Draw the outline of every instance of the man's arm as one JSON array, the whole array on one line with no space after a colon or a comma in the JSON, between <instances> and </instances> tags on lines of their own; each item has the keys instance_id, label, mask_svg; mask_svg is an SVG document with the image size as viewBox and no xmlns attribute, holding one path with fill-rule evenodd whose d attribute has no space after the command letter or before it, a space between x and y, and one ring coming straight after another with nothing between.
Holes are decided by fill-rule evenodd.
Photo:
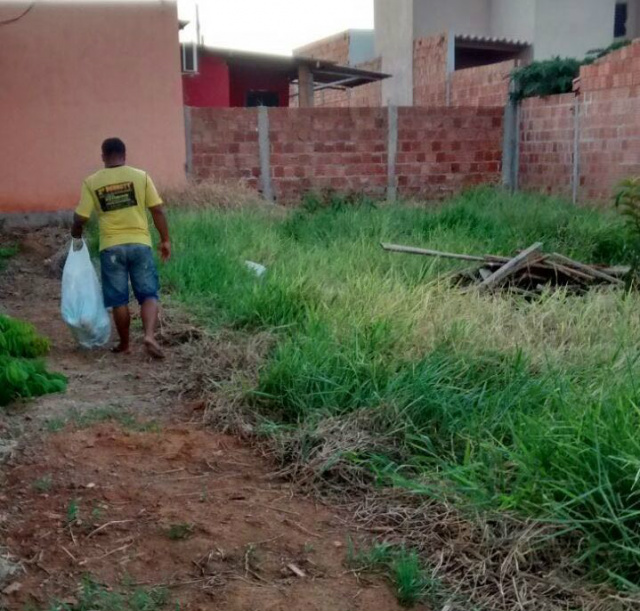
<instances>
[{"instance_id":1,"label":"man's arm","mask_svg":"<svg viewBox=\"0 0 640 611\"><path fill-rule=\"evenodd\" d=\"M149 208L155 226L160 236L161 242L159 248L162 260L165 261L169 259L171 255L171 247L169 233L168 223L162 207L160 204Z\"/></svg>"},{"instance_id":2,"label":"man's arm","mask_svg":"<svg viewBox=\"0 0 640 611\"><path fill-rule=\"evenodd\" d=\"M73 223L71 231L71 234L74 239L81 239L83 234L84 227L89 219L79 215L80 214L75 213L73 219Z\"/></svg>"},{"instance_id":3,"label":"man's arm","mask_svg":"<svg viewBox=\"0 0 640 611\"><path fill-rule=\"evenodd\" d=\"M79 250L82 245L81 241L83 233L84 227L90 218L94 208L93 198L90 190L86 182L83 182L81 192L80 202L77 207L73 219L73 223L71 231L72 238L74 239L74 250Z\"/></svg>"}]
</instances>

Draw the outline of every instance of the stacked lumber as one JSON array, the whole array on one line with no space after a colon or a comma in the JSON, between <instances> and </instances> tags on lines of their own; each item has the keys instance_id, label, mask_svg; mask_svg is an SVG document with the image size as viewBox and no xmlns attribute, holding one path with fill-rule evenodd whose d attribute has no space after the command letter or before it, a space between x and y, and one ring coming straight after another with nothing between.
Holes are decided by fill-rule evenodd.
<instances>
[{"instance_id":1,"label":"stacked lumber","mask_svg":"<svg viewBox=\"0 0 640 611\"><path fill-rule=\"evenodd\" d=\"M623 277L629 273L630 267L611 267L582 263L558 253L545 254L541 251L543 244L538 242L526 249L515 253L511 258L497 255L474 255L451 253L385 243L380 245L386 251L475 262L474 267L452 274L452 279L457 285L465 287L476 287L481 291L504 290L529 296L536 296L545 291L561 288L571 292L582 293L597 285L625 286Z\"/></svg>"}]
</instances>

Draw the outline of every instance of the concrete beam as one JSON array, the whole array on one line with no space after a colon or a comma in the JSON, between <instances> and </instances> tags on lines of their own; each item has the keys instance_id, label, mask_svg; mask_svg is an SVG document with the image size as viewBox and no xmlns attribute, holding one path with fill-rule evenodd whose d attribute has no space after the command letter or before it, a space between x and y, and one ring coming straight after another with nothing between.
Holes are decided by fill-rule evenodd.
<instances>
[{"instance_id":1,"label":"concrete beam","mask_svg":"<svg viewBox=\"0 0 640 611\"><path fill-rule=\"evenodd\" d=\"M502 170L502 182L503 186L513 193L518 189L519 155L520 123L519 117L520 113L520 105L509 97L505 107L503 126L503 147Z\"/></svg>"},{"instance_id":2,"label":"concrete beam","mask_svg":"<svg viewBox=\"0 0 640 611\"><path fill-rule=\"evenodd\" d=\"M299 107L314 107L314 81L313 74L307 65L301 64L298 71Z\"/></svg>"},{"instance_id":3,"label":"concrete beam","mask_svg":"<svg viewBox=\"0 0 640 611\"><path fill-rule=\"evenodd\" d=\"M398 110L397 106L390 105L388 108L388 133L387 156L388 179L387 192L387 199L394 202L397 198L397 188L396 165L398 142Z\"/></svg>"},{"instance_id":4,"label":"concrete beam","mask_svg":"<svg viewBox=\"0 0 640 611\"><path fill-rule=\"evenodd\" d=\"M259 147L260 169L260 180L262 193L265 199L272 202L274 199L274 195L271 177L270 154L269 121L268 108L261 105L258 109L258 125Z\"/></svg>"}]
</instances>

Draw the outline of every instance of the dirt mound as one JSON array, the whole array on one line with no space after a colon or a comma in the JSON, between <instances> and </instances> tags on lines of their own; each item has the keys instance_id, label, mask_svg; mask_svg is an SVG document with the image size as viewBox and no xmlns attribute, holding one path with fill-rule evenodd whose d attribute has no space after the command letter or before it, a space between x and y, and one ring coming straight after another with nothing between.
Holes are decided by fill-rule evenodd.
<instances>
[{"instance_id":1,"label":"dirt mound","mask_svg":"<svg viewBox=\"0 0 640 611\"><path fill-rule=\"evenodd\" d=\"M48 435L39 447L33 447L9 471L0 504L0 512L8 516L3 526L8 547L25 563L26 573L17 580L21 587L7 597L9 609L22 609L27 603L43 605L52 600L72 597L84 573L91 573L98 582L116 585L124 582L171 587L173 598L187 610L210 609L213 600L227 609L395 609L399 607L389 589L360 583L345 569L346 535L340 515L305 499L296 498L286 484L272 479L266 464L236 439L183 426L172 426L153 432L128 431L109 422L86 429L70 429Z\"/></svg>"}]
</instances>

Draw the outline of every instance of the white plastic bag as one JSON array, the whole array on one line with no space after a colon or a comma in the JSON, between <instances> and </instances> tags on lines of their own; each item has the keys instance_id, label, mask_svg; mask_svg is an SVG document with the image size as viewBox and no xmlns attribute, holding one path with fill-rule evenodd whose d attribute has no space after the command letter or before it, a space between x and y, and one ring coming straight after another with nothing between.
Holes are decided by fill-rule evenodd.
<instances>
[{"instance_id":1,"label":"white plastic bag","mask_svg":"<svg viewBox=\"0 0 640 611\"><path fill-rule=\"evenodd\" d=\"M111 331L109 314L104 306L102 292L96 272L91 261L86 243L83 241L81 250L75 251L71 243L62 276L61 314L63 319L80 345L87 348L92 348L105 345L109 340Z\"/></svg>"},{"instance_id":2,"label":"white plastic bag","mask_svg":"<svg viewBox=\"0 0 640 611\"><path fill-rule=\"evenodd\" d=\"M257 277L261 277L267 272L267 268L261 264L251 261L245 261L245 266L256 274Z\"/></svg>"}]
</instances>

